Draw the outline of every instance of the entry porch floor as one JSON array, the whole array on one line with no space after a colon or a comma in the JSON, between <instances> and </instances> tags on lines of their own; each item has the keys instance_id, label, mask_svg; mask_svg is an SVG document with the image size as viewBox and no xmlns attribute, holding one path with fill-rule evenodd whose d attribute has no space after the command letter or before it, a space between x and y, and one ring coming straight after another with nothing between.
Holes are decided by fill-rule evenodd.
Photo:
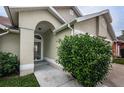
<instances>
[{"instance_id":1,"label":"entry porch floor","mask_svg":"<svg viewBox=\"0 0 124 93\"><path fill-rule=\"evenodd\" d=\"M37 62L35 65L35 73L34 73L41 87L81 87L81 86L72 76L65 72L61 70L55 68L48 64L48 63L44 61L42 62Z\"/></svg>"}]
</instances>

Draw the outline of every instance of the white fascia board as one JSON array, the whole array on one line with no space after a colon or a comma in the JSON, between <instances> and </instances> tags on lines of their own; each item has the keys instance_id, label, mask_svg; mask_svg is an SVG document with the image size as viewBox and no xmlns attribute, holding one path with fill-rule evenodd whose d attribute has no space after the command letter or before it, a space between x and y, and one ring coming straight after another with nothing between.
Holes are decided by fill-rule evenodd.
<instances>
[{"instance_id":1,"label":"white fascia board","mask_svg":"<svg viewBox=\"0 0 124 93\"><path fill-rule=\"evenodd\" d=\"M69 24L70 26L77 22L77 20L75 19L71 21L71 22L63 24L63 25L53 31L55 33L56 33L63 30L63 29L68 28Z\"/></svg>"},{"instance_id":2,"label":"white fascia board","mask_svg":"<svg viewBox=\"0 0 124 93\"><path fill-rule=\"evenodd\" d=\"M0 25L1 30L2 29L6 29L7 27L1 24Z\"/></svg>"},{"instance_id":3,"label":"white fascia board","mask_svg":"<svg viewBox=\"0 0 124 93\"><path fill-rule=\"evenodd\" d=\"M68 27L68 24L67 23L54 30L52 31L55 33L56 33Z\"/></svg>"},{"instance_id":4,"label":"white fascia board","mask_svg":"<svg viewBox=\"0 0 124 93\"><path fill-rule=\"evenodd\" d=\"M9 31L6 32L1 34L0 35L1 36L5 35L9 33Z\"/></svg>"},{"instance_id":5,"label":"white fascia board","mask_svg":"<svg viewBox=\"0 0 124 93\"><path fill-rule=\"evenodd\" d=\"M111 36L113 40L117 40L117 38L114 32L112 25L109 23L108 22L108 27L109 33Z\"/></svg>"},{"instance_id":6,"label":"white fascia board","mask_svg":"<svg viewBox=\"0 0 124 93\"><path fill-rule=\"evenodd\" d=\"M86 15L82 17L77 18L77 22L79 22L89 19L96 17L101 15L108 14L110 22L112 20L110 15L109 10L103 10L103 11L96 13Z\"/></svg>"},{"instance_id":7,"label":"white fascia board","mask_svg":"<svg viewBox=\"0 0 124 93\"><path fill-rule=\"evenodd\" d=\"M19 30L11 29L9 29L9 32L14 33L20 34L19 33L21 32Z\"/></svg>"},{"instance_id":8,"label":"white fascia board","mask_svg":"<svg viewBox=\"0 0 124 93\"><path fill-rule=\"evenodd\" d=\"M72 8L78 16L78 17L82 17L83 16L81 12L78 8L77 6L73 6Z\"/></svg>"},{"instance_id":9,"label":"white fascia board","mask_svg":"<svg viewBox=\"0 0 124 93\"><path fill-rule=\"evenodd\" d=\"M59 20L60 20L61 23L66 23L66 22L62 16L52 7L50 7L49 6L48 11L52 14Z\"/></svg>"}]
</instances>

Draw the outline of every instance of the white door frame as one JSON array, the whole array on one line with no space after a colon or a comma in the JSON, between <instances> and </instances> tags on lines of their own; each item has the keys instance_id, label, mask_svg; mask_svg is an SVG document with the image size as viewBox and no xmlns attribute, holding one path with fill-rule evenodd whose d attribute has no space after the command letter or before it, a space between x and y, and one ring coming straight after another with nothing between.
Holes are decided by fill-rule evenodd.
<instances>
[{"instance_id":1,"label":"white door frame","mask_svg":"<svg viewBox=\"0 0 124 93\"><path fill-rule=\"evenodd\" d=\"M42 35L38 34L34 34L34 42L41 42L41 59L37 60L33 60L35 61L39 61L43 60L43 40L44 42ZM41 40L35 39L35 35L37 35L41 37Z\"/></svg>"}]
</instances>

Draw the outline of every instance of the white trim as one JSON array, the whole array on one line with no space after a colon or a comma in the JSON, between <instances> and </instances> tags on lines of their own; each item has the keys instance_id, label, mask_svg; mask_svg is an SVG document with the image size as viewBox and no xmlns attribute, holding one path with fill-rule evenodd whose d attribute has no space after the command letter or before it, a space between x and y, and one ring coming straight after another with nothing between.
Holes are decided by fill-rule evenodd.
<instances>
[{"instance_id":1,"label":"white trim","mask_svg":"<svg viewBox=\"0 0 124 93\"><path fill-rule=\"evenodd\" d=\"M34 31L36 30L28 28L23 27L19 27L20 29L24 29Z\"/></svg>"},{"instance_id":2,"label":"white trim","mask_svg":"<svg viewBox=\"0 0 124 93\"><path fill-rule=\"evenodd\" d=\"M55 59L50 58L46 57L43 58L52 66L60 70L64 69L63 68L60 64L56 63Z\"/></svg>"},{"instance_id":3,"label":"white trim","mask_svg":"<svg viewBox=\"0 0 124 93\"><path fill-rule=\"evenodd\" d=\"M20 65L20 70L27 70L34 69L34 64L22 64L24 65Z\"/></svg>"},{"instance_id":4,"label":"white trim","mask_svg":"<svg viewBox=\"0 0 124 93\"><path fill-rule=\"evenodd\" d=\"M52 7L48 7L48 11L52 14L58 19L62 22L60 23L66 23L66 22L62 16L53 8L55 7L50 6Z\"/></svg>"},{"instance_id":5,"label":"white trim","mask_svg":"<svg viewBox=\"0 0 124 93\"><path fill-rule=\"evenodd\" d=\"M47 9L50 13L51 11L51 15L52 14L62 23L66 23L65 19L58 13L54 7L14 7L8 6L10 7L6 6L4 8L13 26L14 24L16 23L12 21L16 21L18 20L13 20L12 18L13 16L17 16L17 13L16 12L22 11L27 10L25 11L32 10L40 9L38 10L43 9ZM74 11L79 17L83 16L81 12L78 8L77 6L73 6L71 7ZM13 10L13 9L17 11L13 11L13 13L9 10Z\"/></svg>"},{"instance_id":6,"label":"white trim","mask_svg":"<svg viewBox=\"0 0 124 93\"><path fill-rule=\"evenodd\" d=\"M19 34L20 33L19 30L13 29L9 29L10 32L13 33Z\"/></svg>"},{"instance_id":7,"label":"white trim","mask_svg":"<svg viewBox=\"0 0 124 93\"><path fill-rule=\"evenodd\" d=\"M108 14L108 19L111 24L112 20L110 13L109 15L109 10L107 10L109 9L98 12L86 15L82 17L78 17L77 20L77 22L79 22L93 18L99 16L106 14Z\"/></svg>"},{"instance_id":8,"label":"white trim","mask_svg":"<svg viewBox=\"0 0 124 93\"><path fill-rule=\"evenodd\" d=\"M94 18L98 16L105 15L105 14L109 16L104 18L109 18L106 20L110 20L108 21L110 22L106 21L108 22L108 28L110 29L111 33L110 33L114 39L115 38L116 38L112 27L110 23L112 22L111 16L109 12L109 10L104 10L100 12L87 15L84 15L86 16L76 18L72 21L64 24L60 27L54 30L53 32L58 32L68 27L67 25L70 24L72 25L73 24L84 21L89 19Z\"/></svg>"},{"instance_id":9,"label":"white trim","mask_svg":"<svg viewBox=\"0 0 124 93\"><path fill-rule=\"evenodd\" d=\"M82 17L83 16L81 12L77 6L73 6L72 8L79 17Z\"/></svg>"},{"instance_id":10,"label":"white trim","mask_svg":"<svg viewBox=\"0 0 124 93\"><path fill-rule=\"evenodd\" d=\"M7 29L7 27L1 24L0 23L0 28L3 29Z\"/></svg>"},{"instance_id":11,"label":"white trim","mask_svg":"<svg viewBox=\"0 0 124 93\"><path fill-rule=\"evenodd\" d=\"M9 33L9 31L6 32L1 34L0 35L1 36L5 35Z\"/></svg>"}]
</instances>

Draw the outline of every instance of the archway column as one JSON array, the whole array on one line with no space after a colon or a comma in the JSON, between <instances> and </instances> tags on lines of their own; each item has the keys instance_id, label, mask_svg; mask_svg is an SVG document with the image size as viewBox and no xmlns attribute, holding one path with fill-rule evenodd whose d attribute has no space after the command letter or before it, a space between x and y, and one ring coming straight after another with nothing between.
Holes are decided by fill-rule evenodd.
<instances>
[{"instance_id":1,"label":"archway column","mask_svg":"<svg viewBox=\"0 0 124 93\"><path fill-rule=\"evenodd\" d=\"M21 76L29 74L34 72L34 31L29 29L25 29L21 28L20 31L20 74Z\"/></svg>"}]
</instances>

